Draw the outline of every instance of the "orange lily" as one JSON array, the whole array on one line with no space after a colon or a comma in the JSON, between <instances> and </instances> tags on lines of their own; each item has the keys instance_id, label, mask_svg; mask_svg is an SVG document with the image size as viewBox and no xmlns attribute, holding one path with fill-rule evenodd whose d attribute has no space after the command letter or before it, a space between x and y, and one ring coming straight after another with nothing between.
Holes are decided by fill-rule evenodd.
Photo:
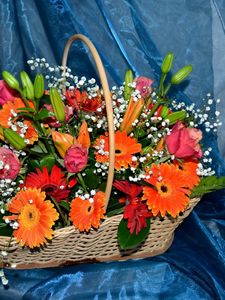
<instances>
[{"instance_id":1,"label":"orange lily","mask_svg":"<svg viewBox=\"0 0 225 300\"><path fill-rule=\"evenodd\" d=\"M132 128L132 124L139 116L143 108L144 104L144 99L142 99L142 98L136 101L134 101L132 97L131 98L128 105L126 113L125 113L123 121L120 127L121 132L122 131L126 131L127 135L128 134L131 132Z\"/></svg>"},{"instance_id":2,"label":"orange lily","mask_svg":"<svg viewBox=\"0 0 225 300\"><path fill-rule=\"evenodd\" d=\"M76 142L76 140L72 135L63 133L60 133L56 131L52 131L52 139L56 148L58 151L61 157L64 158L67 150Z\"/></svg>"},{"instance_id":3,"label":"orange lily","mask_svg":"<svg viewBox=\"0 0 225 300\"><path fill-rule=\"evenodd\" d=\"M162 151L164 148L165 143L165 139L163 138L161 138L156 147L157 152L158 151Z\"/></svg>"},{"instance_id":4,"label":"orange lily","mask_svg":"<svg viewBox=\"0 0 225 300\"><path fill-rule=\"evenodd\" d=\"M77 140L77 142L81 144L84 148L89 148L90 146L90 137L89 135L87 123L84 121L81 126L80 129L79 134Z\"/></svg>"},{"instance_id":5,"label":"orange lily","mask_svg":"<svg viewBox=\"0 0 225 300\"><path fill-rule=\"evenodd\" d=\"M89 135L87 123L84 121L81 126L80 129L79 134L77 139L71 135L70 134L62 133L56 131L52 131L52 139L56 148L58 151L61 157L64 158L67 150L73 145L76 143L82 144L81 145L85 148L89 148L90 146L90 137Z\"/></svg>"}]
</instances>

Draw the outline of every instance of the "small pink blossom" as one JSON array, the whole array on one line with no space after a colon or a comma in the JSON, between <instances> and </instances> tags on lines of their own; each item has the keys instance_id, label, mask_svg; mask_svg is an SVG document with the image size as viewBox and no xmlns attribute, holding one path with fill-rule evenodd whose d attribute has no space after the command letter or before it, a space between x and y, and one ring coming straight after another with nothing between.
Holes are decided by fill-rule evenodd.
<instances>
[{"instance_id":1,"label":"small pink blossom","mask_svg":"<svg viewBox=\"0 0 225 300\"><path fill-rule=\"evenodd\" d=\"M82 145L78 144L74 144L68 149L64 158L64 164L68 172L74 173L78 173L79 172L87 165L88 157L88 152L87 148L82 147Z\"/></svg>"},{"instance_id":2,"label":"small pink blossom","mask_svg":"<svg viewBox=\"0 0 225 300\"><path fill-rule=\"evenodd\" d=\"M61 127L61 123L57 121L55 117L53 116L54 117L49 117L47 120L48 125L49 125L54 128L56 128ZM64 106L66 118L66 120L64 121L68 122L71 118L73 115L73 108L70 106ZM44 104L44 107L51 112L53 112L53 108L52 105L48 104Z\"/></svg>"},{"instance_id":3,"label":"small pink blossom","mask_svg":"<svg viewBox=\"0 0 225 300\"><path fill-rule=\"evenodd\" d=\"M0 105L2 105L9 101L13 101L15 97L17 94L17 92L13 90L6 84L4 80L0 80Z\"/></svg>"},{"instance_id":4,"label":"small pink blossom","mask_svg":"<svg viewBox=\"0 0 225 300\"><path fill-rule=\"evenodd\" d=\"M180 121L174 125L170 134L166 138L166 142L169 153L175 155L175 157L179 158L183 158L192 157L201 158L202 156L202 151L200 147L199 142L202 138L202 131L195 128L188 128Z\"/></svg>"},{"instance_id":5,"label":"small pink blossom","mask_svg":"<svg viewBox=\"0 0 225 300\"><path fill-rule=\"evenodd\" d=\"M20 170L21 166L21 164L19 160L15 154L9 149L2 147L0 147L0 179L14 179L18 174Z\"/></svg>"},{"instance_id":6,"label":"small pink blossom","mask_svg":"<svg viewBox=\"0 0 225 300\"><path fill-rule=\"evenodd\" d=\"M143 98L144 96L144 98L149 96L152 91L152 87L151 86L153 82L153 80L149 78L142 76L141 76L136 79L136 88L140 93Z\"/></svg>"}]
</instances>

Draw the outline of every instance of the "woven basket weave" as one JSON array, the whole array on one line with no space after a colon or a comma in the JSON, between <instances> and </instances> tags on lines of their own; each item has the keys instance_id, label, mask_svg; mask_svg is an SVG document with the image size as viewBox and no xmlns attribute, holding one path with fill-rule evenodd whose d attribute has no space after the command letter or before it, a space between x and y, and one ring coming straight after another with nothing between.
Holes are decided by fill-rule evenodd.
<instances>
[{"instance_id":1,"label":"woven basket weave","mask_svg":"<svg viewBox=\"0 0 225 300\"><path fill-rule=\"evenodd\" d=\"M174 232L178 226L190 213L194 207L200 200L200 198L190 199L190 203L184 213L175 219L168 217L162 219L158 217L153 218L151 222L151 229L149 234L145 241L137 247L131 250L120 250L117 240L117 231L122 215L113 216L104 220L98 231L92 230L88 233L81 233L72 226L63 228L58 230L55 230L53 240L48 243L39 250L31 250L25 247L21 247L14 238L10 240L9 237L0 236L0 250L7 250L8 254L5 266L9 264L16 264L16 268L21 269L40 268L60 266L77 263L110 261L119 260L143 258L158 255L166 251L170 246L173 240ZM109 131L110 153L108 176L106 190L106 207L107 207L110 196L112 186L114 170L114 158L115 154L113 116L110 93L103 65L95 47L84 35L75 35L70 38L64 50L62 65L66 66L69 48L74 40L79 39L86 43L94 58L100 77L106 103L106 107Z\"/></svg>"}]
</instances>

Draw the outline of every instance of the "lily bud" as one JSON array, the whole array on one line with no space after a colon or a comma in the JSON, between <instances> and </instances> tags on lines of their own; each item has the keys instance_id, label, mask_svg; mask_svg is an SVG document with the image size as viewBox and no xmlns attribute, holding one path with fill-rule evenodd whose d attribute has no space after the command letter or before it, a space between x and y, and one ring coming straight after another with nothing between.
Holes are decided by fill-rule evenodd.
<instances>
[{"instance_id":1,"label":"lily bud","mask_svg":"<svg viewBox=\"0 0 225 300\"><path fill-rule=\"evenodd\" d=\"M179 84L191 73L192 69L192 65L186 65L173 75L172 80L171 78L171 83L177 85Z\"/></svg>"},{"instance_id":2,"label":"lily bud","mask_svg":"<svg viewBox=\"0 0 225 300\"><path fill-rule=\"evenodd\" d=\"M23 138L16 132L8 128L7 128L3 130L3 132L4 136L13 147L17 150L21 150L25 148L26 146L26 144Z\"/></svg>"},{"instance_id":3,"label":"lily bud","mask_svg":"<svg viewBox=\"0 0 225 300\"><path fill-rule=\"evenodd\" d=\"M65 111L64 107L63 102L59 93L56 88L51 88L50 91L50 98L54 113L56 118L60 123L64 123L65 121Z\"/></svg>"},{"instance_id":4,"label":"lily bud","mask_svg":"<svg viewBox=\"0 0 225 300\"><path fill-rule=\"evenodd\" d=\"M52 138L53 142L61 157L64 158L67 150L76 142L76 140L72 135L63 133L60 133L56 131L52 131Z\"/></svg>"},{"instance_id":5,"label":"lily bud","mask_svg":"<svg viewBox=\"0 0 225 300\"><path fill-rule=\"evenodd\" d=\"M161 68L162 73L166 74L167 73L171 70L172 65L174 57L174 56L173 52L168 52L165 57L162 63Z\"/></svg>"},{"instance_id":6,"label":"lily bud","mask_svg":"<svg viewBox=\"0 0 225 300\"><path fill-rule=\"evenodd\" d=\"M125 83L124 88L124 99L128 101L130 99L132 91L133 91L133 88L128 85L131 83L133 83L134 79L133 72L131 70L127 70L125 74L125 78L124 79Z\"/></svg>"},{"instance_id":7,"label":"lily bud","mask_svg":"<svg viewBox=\"0 0 225 300\"><path fill-rule=\"evenodd\" d=\"M44 78L42 74L37 74L35 78L34 85L34 95L36 99L40 99L44 94Z\"/></svg>"},{"instance_id":8,"label":"lily bud","mask_svg":"<svg viewBox=\"0 0 225 300\"><path fill-rule=\"evenodd\" d=\"M170 125L172 125L176 123L177 121L185 119L187 114L186 111L182 110L180 111L179 111L172 113L165 118L168 119L170 121Z\"/></svg>"},{"instance_id":9,"label":"lily bud","mask_svg":"<svg viewBox=\"0 0 225 300\"><path fill-rule=\"evenodd\" d=\"M139 116L140 115L144 105L144 99L142 99L142 98L136 101L133 100L133 98L131 98L128 105L126 112L124 116L123 121L120 127L121 132L122 131L126 131L127 135L128 134L132 131L132 124Z\"/></svg>"},{"instance_id":10,"label":"lily bud","mask_svg":"<svg viewBox=\"0 0 225 300\"><path fill-rule=\"evenodd\" d=\"M77 142L81 144L84 148L89 148L90 146L90 137L89 135L87 123L84 121L81 126L80 129L79 134L77 140Z\"/></svg>"},{"instance_id":11,"label":"lily bud","mask_svg":"<svg viewBox=\"0 0 225 300\"><path fill-rule=\"evenodd\" d=\"M17 79L10 73L7 71L3 71L2 74L2 76L4 80L8 85L10 87L13 89L18 90L19 92L20 88L19 83Z\"/></svg>"},{"instance_id":12,"label":"lily bud","mask_svg":"<svg viewBox=\"0 0 225 300\"><path fill-rule=\"evenodd\" d=\"M161 117L164 118L168 115L169 112L169 108L165 106L163 106L160 113Z\"/></svg>"},{"instance_id":13,"label":"lily bud","mask_svg":"<svg viewBox=\"0 0 225 300\"><path fill-rule=\"evenodd\" d=\"M34 98L34 88L32 82L29 77L28 75L25 71L21 71L23 72L20 72L20 76L23 88L25 92L24 92L26 96L27 99L33 100Z\"/></svg>"}]
</instances>

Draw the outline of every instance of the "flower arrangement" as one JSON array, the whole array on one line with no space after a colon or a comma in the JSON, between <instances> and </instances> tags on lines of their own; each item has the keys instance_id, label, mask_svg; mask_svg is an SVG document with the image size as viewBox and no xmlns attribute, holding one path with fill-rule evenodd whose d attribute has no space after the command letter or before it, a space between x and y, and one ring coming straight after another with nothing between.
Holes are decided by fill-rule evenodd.
<instances>
[{"instance_id":1,"label":"flower arrangement","mask_svg":"<svg viewBox=\"0 0 225 300\"><path fill-rule=\"evenodd\" d=\"M208 113L215 100L208 95L207 104L201 111L193 104L189 105L169 98L168 93L171 86L180 84L192 72L192 66L186 65L170 77L174 55L170 51L162 61L160 84L156 88L152 79L142 76L135 78L132 71L128 70L125 75L124 84L120 87L112 87L111 94L114 117L115 141L115 172L111 196L107 209L105 203L105 190L109 160L109 138L104 96L100 87L93 78L89 80L72 75L70 68L50 67L44 58L28 60L29 67L36 72L34 83L25 71L20 72L21 83L9 72L3 70L0 86L0 219L1 235L13 236L22 246L34 249L42 247L53 238L55 229L72 225L81 232L87 233L100 227L105 218L119 214L123 214L118 230L118 242L121 249L131 249L143 242L149 233L152 218L159 216L163 218L167 215L176 218L185 211L191 198L225 187L225 179L216 177L212 168L211 148L203 148L203 132L216 131L221 122L218 118L219 112L212 118ZM3 284L7 284L4 274L0 273ZM3 261L7 253L2 250L1 254Z\"/></svg>"}]
</instances>

